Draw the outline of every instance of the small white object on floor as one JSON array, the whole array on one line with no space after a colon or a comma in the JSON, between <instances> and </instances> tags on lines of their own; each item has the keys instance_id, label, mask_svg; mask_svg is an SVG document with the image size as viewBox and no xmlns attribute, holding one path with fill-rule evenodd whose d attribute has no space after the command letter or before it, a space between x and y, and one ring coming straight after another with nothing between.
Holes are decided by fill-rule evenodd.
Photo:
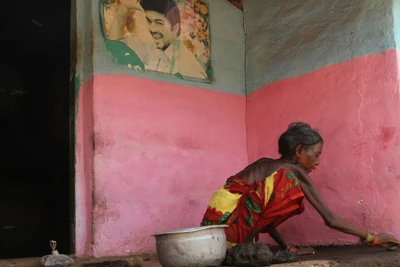
<instances>
[{"instance_id":1,"label":"small white object on floor","mask_svg":"<svg viewBox=\"0 0 400 267\"><path fill-rule=\"evenodd\" d=\"M52 240L51 242L50 240L50 246L52 250L52 254L50 255L43 256L41 260L41 264L46 267L66 267L71 265L74 264L74 260L68 256L67 255L59 254L59 253L56 249L57 242Z\"/></svg>"}]
</instances>

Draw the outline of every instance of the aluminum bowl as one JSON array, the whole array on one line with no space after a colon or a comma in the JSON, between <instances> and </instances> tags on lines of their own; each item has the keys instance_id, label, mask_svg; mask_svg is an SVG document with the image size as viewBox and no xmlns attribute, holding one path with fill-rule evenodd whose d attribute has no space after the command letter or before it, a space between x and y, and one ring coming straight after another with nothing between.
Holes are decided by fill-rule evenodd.
<instances>
[{"instance_id":1,"label":"aluminum bowl","mask_svg":"<svg viewBox=\"0 0 400 267\"><path fill-rule=\"evenodd\" d=\"M153 235L156 239L156 248L159 261L163 267L194 267L219 266L225 258L226 252L226 237L224 228L229 226L225 225L214 225L208 226L175 230L167 232L157 233Z\"/></svg>"}]
</instances>

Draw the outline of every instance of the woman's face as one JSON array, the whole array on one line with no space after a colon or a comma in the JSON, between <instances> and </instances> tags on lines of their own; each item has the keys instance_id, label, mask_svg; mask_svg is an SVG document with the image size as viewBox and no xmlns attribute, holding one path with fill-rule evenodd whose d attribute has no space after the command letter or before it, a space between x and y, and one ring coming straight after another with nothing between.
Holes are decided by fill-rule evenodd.
<instances>
[{"instance_id":1,"label":"woman's face","mask_svg":"<svg viewBox=\"0 0 400 267\"><path fill-rule=\"evenodd\" d=\"M307 173L311 173L312 171L316 169L320 162L320 156L322 152L323 144L321 143L316 144L316 145L306 148L299 146L296 149L296 153L297 159L296 163L300 165Z\"/></svg>"}]
</instances>

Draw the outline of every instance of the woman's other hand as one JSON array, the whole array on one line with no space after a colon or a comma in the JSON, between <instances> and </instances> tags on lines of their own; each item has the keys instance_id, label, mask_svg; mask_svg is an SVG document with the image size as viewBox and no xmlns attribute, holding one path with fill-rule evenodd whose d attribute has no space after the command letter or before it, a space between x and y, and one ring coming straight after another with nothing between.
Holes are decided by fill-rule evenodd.
<instances>
[{"instance_id":1,"label":"woman's other hand","mask_svg":"<svg viewBox=\"0 0 400 267\"><path fill-rule=\"evenodd\" d=\"M298 248L294 247L290 247L290 252L291 252L297 255L297 256L312 255L316 254L316 251L311 247L302 247Z\"/></svg>"},{"instance_id":2,"label":"woman's other hand","mask_svg":"<svg viewBox=\"0 0 400 267\"><path fill-rule=\"evenodd\" d=\"M312 255L316 254L316 251L311 247L301 247L297 249L296 254L296 255L300 256L307 255Z\"/></svg>"}]
</instances>

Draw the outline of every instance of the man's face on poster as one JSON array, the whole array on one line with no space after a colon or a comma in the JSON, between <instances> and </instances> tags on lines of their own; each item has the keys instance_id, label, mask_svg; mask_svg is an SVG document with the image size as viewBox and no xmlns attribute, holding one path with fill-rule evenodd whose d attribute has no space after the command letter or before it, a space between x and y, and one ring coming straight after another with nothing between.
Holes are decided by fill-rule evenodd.
<instances>
[{"instance_id":1,"label":"man's face on poster","mask_svg":"<svg viewBox=\"0 0 400 267\"><path fill-rule=\"evenodd\" d=\"M168 48L168 47L178 36L177 34L179 30L179 23L173 26L171 24L167 17L163 14L154 11L148 10L150 11L146 11L146 16L148 23L148 27L154 41L158 49L164 50Z\"/></svg>"}]
</instances>

